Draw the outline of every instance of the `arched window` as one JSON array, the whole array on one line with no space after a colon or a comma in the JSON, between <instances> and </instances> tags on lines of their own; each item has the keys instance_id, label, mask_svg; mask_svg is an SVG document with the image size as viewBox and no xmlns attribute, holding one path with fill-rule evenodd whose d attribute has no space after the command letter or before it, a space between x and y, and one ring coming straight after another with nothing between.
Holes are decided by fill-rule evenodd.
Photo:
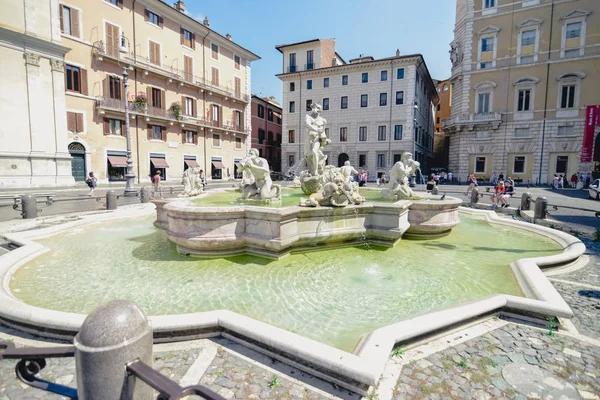
<instances>
[{"instance_id":1,"label":"arched window","mask_svg":"<svg viewBox=\"0 0 600 400\"><path fill-rule=\"evenodd\" d=\"M85 148L82 144L77 142L73 142L68 145L68 148L69 152L85 152Z\"/></svg>"}]
</instances>

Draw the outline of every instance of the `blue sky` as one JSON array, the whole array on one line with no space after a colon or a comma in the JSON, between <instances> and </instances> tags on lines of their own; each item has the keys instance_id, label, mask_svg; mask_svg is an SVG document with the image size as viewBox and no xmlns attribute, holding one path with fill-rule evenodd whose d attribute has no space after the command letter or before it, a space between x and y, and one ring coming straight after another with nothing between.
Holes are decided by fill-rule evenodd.
<instances>
[{"instance_id":1,"label":"blue sky","mask_svg":"<svg viewBox=\"0 0 600 400\"><path fill-rule=\"evenodd\" d=\"M335 38L337 52L347 61L361 54L377 58L393 56L398 47L402 54L422 53L432 76L438 80L450 77L449 44L452 40L455 15L455 0L327 0L317 1L271 0L222 0L209 2L201 0L186 0L187 13L201 21L206 15L210 19L211 28L223 35L230 32L234 41L262 58L252 64L252 93L264 96L272 95L281 100L282 82L274 75L281 72L282 56L274 47L278 44L291 43L317 38Z\"/></svg>"}]
</instances>

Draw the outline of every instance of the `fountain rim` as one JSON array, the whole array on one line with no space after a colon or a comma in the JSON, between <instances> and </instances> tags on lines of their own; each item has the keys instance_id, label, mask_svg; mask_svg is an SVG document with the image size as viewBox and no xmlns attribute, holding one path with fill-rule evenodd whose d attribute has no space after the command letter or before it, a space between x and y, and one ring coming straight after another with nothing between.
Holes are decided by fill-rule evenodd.
<instances>
[{"instance_id":1,"label":"fountain rim","mask_svg":"<svg viewBox=\"0 0 600 400\"><path fill-rule=\"evenodd\" d=\"M577 238L564 232L533 224L502 218L492 211L471 209L460 207L460 212L485 218L488 222L523 229L550 238L563 247L563 253L542 257L519 259L511 264L512 270L525 297L498 294L400 321L378 329L364 336L352 354L309 338L227 310L223 310L149 317L158 341L177 341L200 337L196 334L190 337L190 331L199 332L202 337L213 336L224 336L291 363L308 372L361 394L366 393L365 387L376 384L396 343L410 341L435 332L446 330L476 318L505 310L526 314L571 318L574 313L539 268L563 265L576 261L585 253L585 245ZM112 212L82 216L79 220L37 230L6 234L5 239L22 246L0 257L0 320L21 330L34 332L38 335L51 338L70 339L79 331L86 315L46 309L29 305L16 298L9 289L10 278L20 266L51 249L35 241L78 226L115 219L149 215L155 212L154 205L136 206L120 208Z\"/></svg>"}]
</instances>

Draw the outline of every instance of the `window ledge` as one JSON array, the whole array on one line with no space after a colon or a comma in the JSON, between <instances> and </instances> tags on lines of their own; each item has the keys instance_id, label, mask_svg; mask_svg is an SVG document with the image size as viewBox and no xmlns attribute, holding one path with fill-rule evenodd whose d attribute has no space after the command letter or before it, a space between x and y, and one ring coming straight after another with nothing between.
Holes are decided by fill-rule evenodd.
<instances>
[{"instance_id":1,"label":"window ledge","mask_svg":"<svg viewBox=\"0 0 600 400\"><path fill-rule=\"evenodd\" d=\"M108 137L113 138L125 139L126 137L121 135L111 134L107 135L104 136Z\"/></svg>"},{"instance_id":2,"label":"window ledge","mask_svg":"<svg viewBox=\"0 0 600 400\"><path fill-rule=\"evenodd\" d=\"M534 118L534 113L531 111L524 111L526 112L520 111L522 112L517 111L514 115L514 120L522 121L525 120L533 120Z\"/></svg>"},{"instance_id":3,"label":"window ledge","mask_svg":"<svg viewBox=\"0 0 600 400\"><path fill-rule=\"evenodd\" d=\"M61 32L61 37L69 39L86 45L91 46L92 46L92 43L84 40L78 37L73 36L68 34L62 33Z\"/></svg>"},{"instance_id":4,"label":"window ledge","mask_svg":"<svg viewBox=\"0 0 600 400\"><path fill-rule=\"evenodd\" d=\"M183 48L191 51L195 51L195 48L190 47L184 44L182 44L182 46Z\"/></svg>"},{"instance_id":5,"label":"window ledge","mask_svg":"<svg viewBox=\"0 0 600 400\"><path fill-rule=\"evenodd\" d=\"M533 136L513 136L512 139L517 140L521 139L525 139L528 140L533 139Z\"/></svg>"},{"instance_id":6,"label":"window ledge","mask_svg":"<svg viewBox=\"0 0 600 400\"><path fill-rule=\"evenodd\" d=\"M497 13L497 8L495 7L491 8L485 9L482 10L482 14L483 16L495 14Z\"/></svg>"},{"instance_id":7,"label":"window ledge","mask_svg":"<svg viewBox=\"0 0 600 400\"><path fill-rule=\"evenodd\" d=\"M580 109L577 108L573 109L560 109L556 111L556 116L557 118L561 118L578 117L579 115L579 110Z\"/></svg>"},{"instance_id":8,"label":"window ledge","mask_svg":"<svg viewBox=\"0 0 600 400\"><path fill-rule=\"evenodd\" d=\"M107 1L103 1L103 5L104 4L111 7L116 9L117 10L121 11L123 10L119 7Z\"/></svg>"},{"instance_id":9,"label":"window ledge","mask_svg":"<svg viewBox=\"0 0 600 400\"><path fill-rule=\"evenodd\" d=\"M522 6L523 8L539 4L539 0L530 0L528 1L524 0L522 4Z\"/></svg>"},{"instance_id":10,"label":"window ledge","mask_svg":"<svg viewBox=\"0 0 600 400\"><path fill-rule=\"evenodd\" d=\"M87 99L92 100L96 100L94 97L86 95L81 94L81 93L69 91L65 91L65 95Z\"/></svg>"},{"instance_id":11,"label":"window ledge","mask_svg":"<svg viewBox=\"0 0 600 400\"><path fill-rule=\"evenodd\" d=\"M146 21L146 23L158 29L162 30L163 29L159 26L161 25L157 25L149 21Z\"/></svg>"},{"instance_id":12,"label":"window ledge","mask_svg":"<svg viewBox=\"0 0 600 400\"><path fill-rule=\"evenodd\" d=\"M554 134L556 135L552 135L552 137L559 138L577 138L580 136L576 135L562 135Z\"/></svg>"},{"instance_id":13,"label":"window ledge","mask_svg":"<svg viewBox=\"0 0 600 400\"><path fill-rule=\"evenodd\" d=\"M166 142L161 140L155 139L149 139L149 142L161 143L165 143Z\"/></svg>"},{"instance_id":14,"label":"window ledge","mask_svg":"<svg viewBox=\"0 0 600 400\"><path fill-rule=\"evenodd\" d=\"M189 143L187 142L182 144L185 146L185 145L190 146L197 146L197 144L193 143Z\"/></svg>"}]
</instances>

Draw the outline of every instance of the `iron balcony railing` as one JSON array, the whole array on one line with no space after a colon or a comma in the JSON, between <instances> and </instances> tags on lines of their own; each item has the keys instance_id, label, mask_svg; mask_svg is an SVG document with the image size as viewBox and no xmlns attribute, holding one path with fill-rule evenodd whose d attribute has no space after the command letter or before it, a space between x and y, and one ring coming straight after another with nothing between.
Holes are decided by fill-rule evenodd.
<instances>
[{"instance_id":1,"label":"iron balcony railing","mask_svg":"<svg viewBox=\"0 0 600 400\"><path fill-rule=\"evenodd\" d=\"M288 65L287 72L290 73L296 72L297 68L297 66L295 65L290 65L289 67Z\"/></svg>"},{"instance_id":2,"label":"iron balcony railing","mask_svg":"<svg viewBox=\"0 0 600 400\"><path fill-rule=\"evenodd\" d=\"M482 124L494 122L502 122L502 114L497 112L485 112L487 113L466 114L462 114L446 119L442 121L442 128L448 127L453 125L462 124Z\"/></svg>"},{"instance_id":3,"label":"iron balcony railing","mask_svg":"<svg viewBox=\"0 0 600 400\"><path fill-rule=\"evenodd\" d=\"M93 54L97 57L106 57L115 61L123 61L131 64L137 68L152 72L165 77L187 83L191 85L216 92L224 96L230 97L247 103L251 100L249 94L243 94L240 90L236 90L235 86L215 84L210 80L203 77L196 76L184 70L178 68L178 60L176 60L170 65L152 63L150 59L146 57L131 53L121 53L116 49L112 49L107 50L102 40L94 43L92 50Z\"/></svg>"},{"instance_id":4,"label":"iron balcony railing","mask_svg":"<svg viewBox=\"0 0 600 400\"><path fill-rule=\"evenodd\" d=\"M315 64L313 63L308 63L306 64L305 65L305 70L313 70L315 66Z\"/></svg>"}]
</instances>

